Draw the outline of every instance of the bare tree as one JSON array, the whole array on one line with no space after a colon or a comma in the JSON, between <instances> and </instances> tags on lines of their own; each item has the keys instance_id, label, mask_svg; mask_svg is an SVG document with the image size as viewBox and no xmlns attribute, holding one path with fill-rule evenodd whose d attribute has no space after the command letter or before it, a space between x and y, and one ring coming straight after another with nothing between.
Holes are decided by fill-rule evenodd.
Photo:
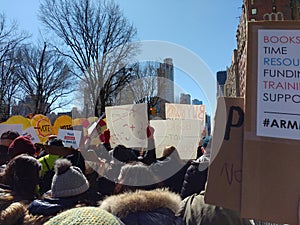
<instances>
[{"instance_id":1,"label":"bare tree","mask_svg":"<svg viewBox=\"0 0 300 225\"><path fill-rule=\"evenodd\" d=\"M0 14L0 114L1 120L5 120L9 117L12 100L17 91L19 78L15 74L15 70L17 66L15 58L16 58L17 49L21 42L25 40L28 36L24 34L18 33L18 27L16 23L8 23L4 14Z\"/></svg>"},{"instance_id":2,"label":"bare tree","mask_svg":"<svg viewBox=\"0 0 300 225\"><path fill-rule=\"evenodd\" d=\"M117 102L116 104L122 104L143 103L147 103L149 114L151 108L153 108L157 105L158 101L158 96L157 98L158 90L158 69L161 63L157 62L146 61L148 62L143 62L132 64L132 71L133 77L130 83L123 87L122 91L118 93L118 97L116 98Z\"/></svg>"},{"instance_id":3,"label":"bare tree","mask_svg":"<svg viewBox=\"0 0 300 225\"><path fill-rule=\"evenodd\" d=\"M27 106L33 114L46 114L53 110L60 108L68 104L71 100L66 101L64 98L74 91L74 77L65 59L55 51L46 51L47 46L45 42L42 50L31 46L23 46L20 50L18 56L18 61L19 65L17 73L20 79L20 86L23 96L29 96L31 101Z\"/></svg>"},{"instance_id":4,"label":"bare tree","mask_svg":"<svg viewBox=\"0 0 300 225\"><path fill-rule=\"evenodd\" d=\"M102 114L105 106L120 87L127 83L131 74L127 72L126 65L130 58L136 51L136 46L129 43L134 39L137 30L128 21L124 16L117 4L112 1L100 0L102 1L84 0L44 0L40 6L40 19L47 29L54 32L64 44L56 47L59 52L70 59L76 66L76 74L78 78L85 82L88 93L95 109L95 116Z\"/></svg>"}]
</instances>

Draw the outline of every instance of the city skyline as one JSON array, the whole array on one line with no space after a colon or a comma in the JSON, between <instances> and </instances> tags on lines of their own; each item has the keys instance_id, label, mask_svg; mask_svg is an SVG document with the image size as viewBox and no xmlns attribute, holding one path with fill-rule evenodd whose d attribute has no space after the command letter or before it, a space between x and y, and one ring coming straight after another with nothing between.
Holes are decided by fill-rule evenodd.
<instances>
[{"instance_id":1,"label":"city skyline","mask_svg":"<svg viewBox=\"0 0 300 225\"><path fill-rule=\"evenodd\" d=\"M208 79L215 79L216 73L229 67L231 62L232 51L236 48L236 33L237 27L241 13L241 7L244 1L230 1L225 4L220 1L199 2L195 0L188 2L174 2L170 0L162 1L155 0L150 2L133 0L126 1L116 0L125 16L137 29L138 33L137 37L138 41L155 40L170 43L179 47L196 56L206 69L205 73L210 73ZM8 20L14 20L18 22L21 30L26 30L33 35L33 39L39 37L41 39L42 27L37 17L39 0L33 0L30 5L25 2L16 2L7 0L3 0L2 5L2 11L6 16ZM212 100L207 98L208 93L204 93L194 77L199 75L188 74L179 67L177 67L177 60L170 55L166 57L174 59L175 84L181 87L183 93L190 94L192 99L199 99L205 104ZM186 63L186 67L190 67L189 63ZM217 85L215 81L215 89ZM216 93L215 96L214 101L216 100ZM214 110L213 106L210 110ZM215 112L208 112L211 114ZM180 92L176 95L179 96ZM205 83L200 85L206 85Z\"/></svg>"}]
</instances>

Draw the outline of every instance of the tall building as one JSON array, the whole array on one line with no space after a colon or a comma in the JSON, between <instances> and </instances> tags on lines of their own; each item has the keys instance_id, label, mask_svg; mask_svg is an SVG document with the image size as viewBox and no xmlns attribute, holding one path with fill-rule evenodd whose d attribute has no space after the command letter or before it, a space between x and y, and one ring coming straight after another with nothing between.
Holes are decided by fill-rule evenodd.
<instances>
[{"instance_id":1,"label":"tall building","mask_svg":"<svg viewBox=\"0 0 300 225\"><path fill-rule=\"evenodd\" d=\"M161 118L165 118L165 103L174 103L174 71L173 62L171 58L166 58L160 65L160 66L157 71L158 79L158 89L157 91L159 99L159 102L157 107L159 115Z\"/></svg>"},{"instance_id":2,"label":"tall building","mask_svg":"<svg viewBox=\"0 0 300 225\"><path fill-rule=\"evenodd\" d=\"M191 96L192 95L188 94L181 93L180 96L180 104L191 104Z\"/></svg>"},{"instance_id":3,"label":"tall building","mask_svg":"<svg viewBox=\"0 0 300 225\"><path fill-rule=\"evenodd\" d=\"M220 96L224 96L224 89L225 83L227 79L227 71L218 71L216 77L217 75L217 94L218 98Z\"/></svg>"},{"instance_id":4,"label":"tall building","mask_svg":"<svg viewBox=\"0 0 300 225\"><path fill-rule=\"evenodd\" d=\"M300 0L272 0L268 1L264 0L243 0L242 12L237 30L236 37L237 43L237 47L234 51L230 68L228 70L228 76L227 81L225 85L225 95L235 97L243 97L245 94L246 69L247 53L247 42L246 42L248 33L246 25L248 21L260 21L264 20L269 21L300 20Z\"/></svg>"},{"instance_id":5,"label":"tall building","mask_svg":"<svg viewBox=\"0 0 300 225\"><path fill-rule=\"evenodd\" d=\"M23 100L19 101L17 105L13 105L11 115L21 115L25 117L29 115L30 114L34 114L36 109L35 108L35 96L33 96L27 95ZM50 110L49 103L45 103L47 104L41 104L39 107L39 109L43 110L45 114L51 113L48 111Z\"/></svg>"},{"instance_id":6,"label":"tall building","mask_svg":"<svg viewBox=\"0 0 300 225\"><path fill-rule=\"evenodd\" d=\"M231 65L227 70L227 77L224 88L224 96L229 97L239 97L240 92L238 83L239 85L238 78L239 80L238 73L238 68L237 55L237 51L236 48L233 52L232 56Z\"/></svg>"},{"instance_id":7,"label":"tall building","mask_svg":"<svg viewBox=\"0 0 300 225\"><path fill-rule=\"evenodd\" d=\"M203 103L204 102L197 99L193 99L192 102L193 105L202 105Z\"/></svg>"},{"instance_id":8,"label":"tall building","mask_svg":"<svg viewBox=\"0 0 300 225\"><path fill-rule=\"evenodd\" d=\"M28 114L33 113L31 109L31 106L34 105L34 101L32 97L28 95L23 99L24 100L19 101L17 105L13 105L12 108L12 115L21 115L26 117Z\"/></svg>"},{"instance_id":9,"label":"tall building","mask_svg":"<svg viewBox=\"0 0 300 225\"><path fill-rule=\"evenodd\" d=\"M173 63L171 58L166 58L163 63L161 63L159 68L158 69L158 83L159 81L158 88L158 96L166 100L166 101L171 103L174 102L174 72Z\"/></svg>"}]
</instances>

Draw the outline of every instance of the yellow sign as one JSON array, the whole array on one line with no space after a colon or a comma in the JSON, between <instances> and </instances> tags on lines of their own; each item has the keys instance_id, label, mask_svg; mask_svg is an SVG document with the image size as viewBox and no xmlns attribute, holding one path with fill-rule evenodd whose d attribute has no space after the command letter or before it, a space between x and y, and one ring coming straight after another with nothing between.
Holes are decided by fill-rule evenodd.
<instances>
[{"instance_id":1,"label":"yellow sign","mask_svg":"<svg viewBox=\"0 0 300 225\"><path fill-rule=\"evenodd\" d=\"M56 119L52 128L52 133L56 135L58 134L58 130L61 129L63 129L68 130L72 128L72 119L71 117L66 115L63 115L61 116Z\"/></svg>"},{"instance_id":2,"label":"yellow sign","mask_svg":"<svg viewBox=\"0 0 300 225\"><path fill-rule=\"evenodd\" d=\"M21 124L23 125L22 129L24 130L30 127L31 126L30 121L29 119L19 115L14 115L16 116L13 116L6 120L8 121L4 122L7 124Z\"/></svg>"},{"instance_id":3,"label":"yellow sign","mask_svg":"<svg viewBox=\"0 0 300 225\"><path fill-rule=\"evenodd\" d=\"M52 127L51 122L49 118L41 114L36 114L31 120L31 124L34 128L37 133L39 138L42 143L46 142L48 140L48 136L52 134Z\"/></svg>"}]
</instances>

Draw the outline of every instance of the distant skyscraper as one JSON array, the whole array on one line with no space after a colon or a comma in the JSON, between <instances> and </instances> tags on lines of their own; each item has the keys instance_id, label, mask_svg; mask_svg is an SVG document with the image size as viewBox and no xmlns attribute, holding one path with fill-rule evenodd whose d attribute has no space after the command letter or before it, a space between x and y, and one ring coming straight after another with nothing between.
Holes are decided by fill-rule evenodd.
<instances>
[{"instance_id":1,"label":"distant skyscraper","mask_svg":"<svg viewBox=\"0 0 300 225\"><path fill-rule=\"evenodd\" d=\"M192 95L188 94L181 93L180 96L180 104L191 104L191 96Z\"/></svg>"},{"instance_id":2,"label":"distant skyscraper","mask_svg":"<svg viewBox=\"0 0 300 225\"><path fill-rule=\"evenodd\" d=\"M158 88L158 96L164 99L168 102L173 103L174 101L174 70L172 60L171 58L166 58L163 63L161 63L159 68L158 71L158 83L159 81Z\"/></svg>"},{"instance_id":3,"label":"distant skyscraper","mask_svg":"<svg viewBox=\"0 0 300 225\"><path fill-rule=\"evenodd\" d=\"M203 103L204 102L197 99L193 99L192 102L193 105L202 105Z\"/></svg>"},{"instance_id":4,"label":"distant skyscraper","mask_svg":"<svg viewBox=\"0 0 300 225\"><path fill-rule=\"evenodd\" d=\"M218 71L217 74L217 94L218 98L220 96L224 96L224 87L227 77L227 71Z\"/></svg>"},{"instance_id":5,"label":"distant skyscraper","mask_svg":"<svg viewBox=\"0 0 300 225\"><path fill-rule=\"evenodd\" d=\"M157 108L161 109L159 111L160 117L165 118L165 103L174 103L174 72L173 63L171 58L166 58L163 63L161 63L159 68L157 72L158 76L158 87L159 107Z\"/></svg>"}]
</instances>

